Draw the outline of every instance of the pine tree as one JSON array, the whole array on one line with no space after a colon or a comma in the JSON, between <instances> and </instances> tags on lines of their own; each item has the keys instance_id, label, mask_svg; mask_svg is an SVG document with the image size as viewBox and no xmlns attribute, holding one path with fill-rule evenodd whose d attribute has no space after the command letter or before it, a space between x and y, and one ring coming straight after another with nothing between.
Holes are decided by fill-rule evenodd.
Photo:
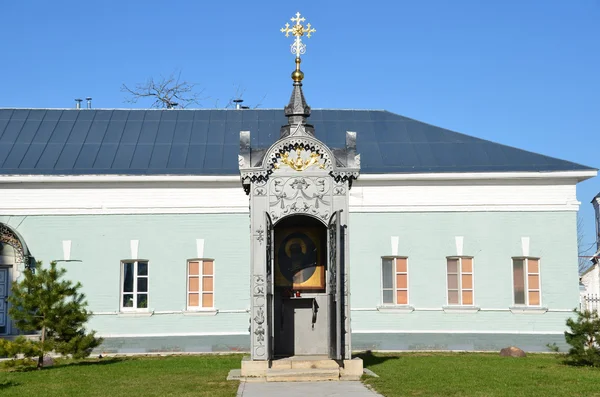
<instances>
[{"instance_id":1,"label":"pine tree","mask_svg":"<svg viewBox=\"0 0 600 397\"><path fill-rule=\"evenodd\" d=\"M38 357L38 368L42 368L44 355L52 351L65 355L70 355L75 358L83 358L89 356L93 348L97 347L103 340L95 336L95 331L86 333L85 325L91 315L86 309L87 305L84 294L79 292L82 283L73 284L71 281L62 279L66 272L66 269L58 269L56 262L52 262L49 269L42 268L40 261L34 271L25 269L23 281L13 284L12 293L9 299L11 307L9 312L17 327L22 331L39 333L39 340L34 342L36 346L32 355Z\"/></svg>"},{"instance_id":2,"label":"pine tree","mask_svg":"<svg viewBox=\"0 0 600 397\"><path fill-rule=\"evenodd\" d=\"M567 343L571 346L566 359L567 363L574 365L600 366L600 318L596 311L584 310L586 311L575 311L577 315L576 319L569 318L566 323L571 332L565 332L565 338Z\"/></svg>"}]
</instances>

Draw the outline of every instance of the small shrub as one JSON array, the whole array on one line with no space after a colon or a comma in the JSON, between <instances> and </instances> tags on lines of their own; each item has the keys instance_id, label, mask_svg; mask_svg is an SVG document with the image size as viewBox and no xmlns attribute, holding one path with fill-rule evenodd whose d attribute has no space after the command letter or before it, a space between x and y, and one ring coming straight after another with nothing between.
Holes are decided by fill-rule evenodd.
<instances>
[{"instance_id":1,"label":"small shrub","mask_svg":"<svg viewBox=\"0 0 600 397\"><path fill-rule=\"evenodd\" d=\"M21 337L13 341L0 344L0 355L11 357L21 354L26 357L37 357L37 367L42 368L44 364L44 356L52 352L78 359L88 357L93 349L101 344L102 339L95 336L95 331L87 332L85 325L92 314L86 309L87 305L84 294L80 292L81 284L72 282L63 278L67 270L57 268L56 262L52 262L49 268L44 268L39 261L35 272L29 269L25 270L23 280L12 285L12 293L8 300L11 304L9 312L17 327L22 331L39 333L39 338L32 340Z\"/></svg>"},{"instance_id":2,"label":"small shrub","mask_svg":"<svg viewBox=\"0 0 600 397\"><path fill-rule=\"evenodd\" d=\"M600 338L600 318L597 312L588 310L582 311L575 310L577 319L569 318L566 323L571 332L565 332L565 338L567 343L571 346L565 360L567 364L576 365L600 367L600 348L599 344Z\"/></svg>"},{"instance_id":3,"label":"small shrub","mask_svg":"<svg viewBox=\"0 0 600 397\"><path fill-rule=\"evenodd\" d=\"M547 343L546 346L550 351L555 353L559 353L560 349L558 345L555 343L551 343L553 344Z\"/></svg>"}]
</instances>

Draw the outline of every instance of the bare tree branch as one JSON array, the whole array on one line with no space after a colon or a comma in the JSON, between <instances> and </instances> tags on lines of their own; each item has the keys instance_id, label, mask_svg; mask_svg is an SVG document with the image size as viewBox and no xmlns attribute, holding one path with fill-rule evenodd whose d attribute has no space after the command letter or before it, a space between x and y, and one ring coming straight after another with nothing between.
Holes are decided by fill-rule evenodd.
<instances>
[{"instance_id":1,"label":"bare tree branch","mask_svg":"<svg viewBox=\"0 0 600 397\"><path fill-rule=\"evenodd\" d=\"M166 78L162 76L156 81L152 76L144 83L138 83L132 88L123 83L120 90L128 95L124 102L131 103L136 103L141 99L149 99L153 101L150 107L159 109L162 108L170 109L179 108L186 108L192 105L200 106L202 100L208 99L200 94L205 90L196 90L197 84L186 81L181 81L181 71L176 76L174 72Z\"/></svg>"},{"instance_id":2,"label":"bare tree branch","mask_svg":"<svg viewBox=\"0 0 600 397\"><path fill-rule=\"evenodd\" d=\"M578 258L578 269L580 274L584 272L592 264L589 258L584 257L589 250L585 245L583 241L584 235L584 221L582 216L578 215L577 220L577 236Z\"/></svg>"}]
</instances>

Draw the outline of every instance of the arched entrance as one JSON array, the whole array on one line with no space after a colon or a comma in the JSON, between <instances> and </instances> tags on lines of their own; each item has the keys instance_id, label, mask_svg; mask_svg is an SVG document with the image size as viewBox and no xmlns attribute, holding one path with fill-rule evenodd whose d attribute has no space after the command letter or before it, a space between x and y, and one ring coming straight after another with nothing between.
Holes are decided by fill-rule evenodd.
<instances>
[{"instance_id":1,"label":"arched entrance","mask_svg":"<svg viewBox=\"0 0 600 397\"><path fill-rule=\"evenodd\" d=\"M283 219L275 225L273 246L274 260L273 328L274 344L273 357L301 355L321 355L325 356L329 354L329 315L327 281L327 229L323 223L312 217L304 215L295 215Z\"/></svg>"},{"instance_id":2,"label":"arched entrance","mask_svg":"<svg viewBox=\"0 0 600 397\"><path fill-rule=\"evenodd\" d=\"M8 315L8 303L7 299L10 293L12 282L17 279L20 274L20 270L29 265L30 258L27 247L20 236L12 229L4 224L0 223L0 335L7 335L13 332L10 319Z\"/></svg>"}]
</instances>

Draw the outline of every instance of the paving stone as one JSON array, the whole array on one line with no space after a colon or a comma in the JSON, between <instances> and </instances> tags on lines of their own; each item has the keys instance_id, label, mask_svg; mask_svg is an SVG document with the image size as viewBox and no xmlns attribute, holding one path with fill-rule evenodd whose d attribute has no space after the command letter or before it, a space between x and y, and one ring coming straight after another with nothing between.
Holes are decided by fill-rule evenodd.
<instances>
[{"instance_id":1,"label":"paving stone","mask_svg":"<svg viewBox=\"0 0 600 397\"><path fill-rule=\"evenodd\" d=\"M357 397L375 397L381 395L369 389L360 382L356 381L344 382L333 381L329 382L295 382L291 383L279 382L253 383L241 382L238 391L237 397L278 397L282 396L291 397L336 397L340 396Z\"/></svg>"}]
</instances>

